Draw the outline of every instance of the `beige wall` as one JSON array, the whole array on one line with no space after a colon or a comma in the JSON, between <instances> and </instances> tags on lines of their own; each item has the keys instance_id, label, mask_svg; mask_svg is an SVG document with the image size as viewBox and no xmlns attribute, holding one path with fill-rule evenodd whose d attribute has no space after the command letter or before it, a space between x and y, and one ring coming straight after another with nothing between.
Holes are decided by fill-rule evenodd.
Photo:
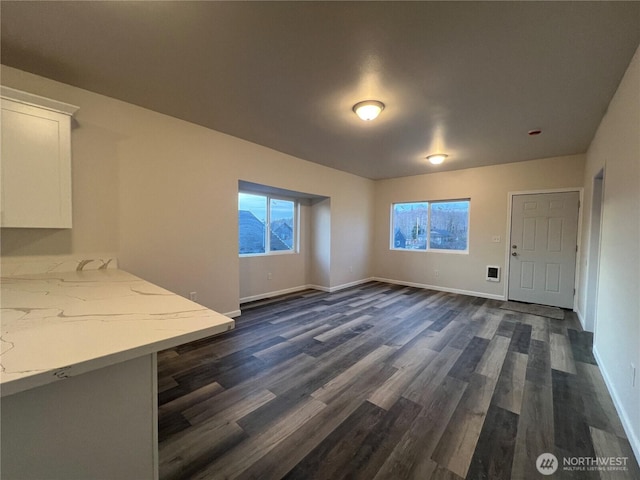
<instances>
[{"instance_id":1,"label":"beige wall","mask_svg":"<svg viewBox=\"0 0 640 480\"><path fill-rule=\"evenodd\" d=\"M372 233L374 183L369 180L312 163L202 127L99 95L3 66L2 81L5 85L79 106L78 127L72 132L73 164L74 227L71 231L3 230L2 255L39 255L116 252L122 268L185 296L192 291L198 292L198 302L224 313L237 311L239 307L239 261L237 251L237 193L239 180L330 197L330 215L331 247L328 264L328 287L333 288L371 276L368 240Z\"/></svg>"},{"instance_id":2,"label":"beige wall","mask_svg":"<svg viewBox=\"0 0 640 480\"><path fill-rule=\"evenodd\" d=\"M386 180L376 182L375 208L374 273L376 277L496 298L501 298L505 293L504 272L505 256L508 240L507 229L508 193L544 189L573 188L582 186L585 159L583 155L575 155L462 170ZM429 252L398 251L389 249L390 227L390 209L392 203L425 200L465 199L470 197L470 233L469 254ZM502 266L501 283L489 282L485 280L486 265ZM501 236L501 243L492 243L492 236ZM437 269L439 276L434 275Z\"/></svg>"},{"instance_id":3,"label":"beige wall","mask_svg":"<svg viewBox=\"0 0 640 480\"><path fill-rule=\"evenodd\" d=\"M312 219L310 227L311 239L311 250L309 280L311 285L325 287L330 284L331 248L331 199L323 199L312 204Z\"/></svg>"},{"instance_id":4,"label":"beige wall","mask_svg":"<svg viewBox=\"0 0 640 480\"><path fill-rule=\"evenodd\" d=\"M603 119L588 151L584 180L585 186L585 205L591 206L593 178L601 169L605 170L600 253L599 282L598 281L595 335L595 349L602 370L636 454L640 459L640 370L636 372L635 387L631 380L631 364L640 369L640 118L640 48L636 53ZM584 254L581 280L580 314L583 318L586 303L587 253ZM591 210L585 213L583 233L584 251L588 253Z\"/></svg>"}]
</instances>

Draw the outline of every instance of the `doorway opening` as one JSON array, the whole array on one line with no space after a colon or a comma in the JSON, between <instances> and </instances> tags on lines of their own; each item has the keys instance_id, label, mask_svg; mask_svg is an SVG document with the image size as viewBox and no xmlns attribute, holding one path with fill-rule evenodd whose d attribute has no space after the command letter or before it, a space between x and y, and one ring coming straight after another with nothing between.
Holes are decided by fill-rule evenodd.
<instances>
[{"instance_id":1,"label":"doorway opening","mask_svg":"<svg viewBox=\"0 0 640 480\"><path fill-rule=\"evenodd\" d=\"M604 183L604 168L595 175L593 182L593 189L591 211L589 239L589 248L587 260L586 310L583 328L588 331L595 332L597 317L597 297L600 257L601 228L602 220Z\"/></svg>"}]
</instances>

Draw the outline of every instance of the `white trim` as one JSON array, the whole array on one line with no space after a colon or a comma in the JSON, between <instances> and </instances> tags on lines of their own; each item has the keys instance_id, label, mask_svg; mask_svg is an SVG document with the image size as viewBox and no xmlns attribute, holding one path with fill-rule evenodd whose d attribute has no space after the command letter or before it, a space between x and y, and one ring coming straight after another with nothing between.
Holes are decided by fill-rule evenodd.
<instances>
[{"instance_id":1,"label":"white trim","mask_svg":"<svg viewBox=\"0 0 640 480\"><path fill-rule=\"evenodd\" d=\"M424 254L436 253L451 254L464 254L468 255L470 253L468 248L465 250L441 249L434 248L422 249L413 249L409 248L405 249L401 248L390 248L389 251L404 252L416 252Z\"/></svg>"},{"instance_id":2,"label":"white trim","mask_svg":"<svg viewBox=\"0 0 640 480\"><path fill-rule=\"evenodd\" d=\"M314 287L307 285L298 286L289 288L276 291L267 292L262 294L254 295L240 298L239 303L241 304L264 299L283 295L300 291Z\"/></svg>"},{"instance_id":3,"label":"white trim","mask_svg":"<svg viewBox=\"0 0 640 480\"><path fill-rule=\"evenodd\" d=\"M577 304L579 295L580 261L582 253L581 243L582 235L582 216L584 205L584 187L567 187L565 188L545 189L521 191L511 191L507 193L508 201L506 235L507 242L505 242L505 258L504 285L503 296L505 300L508 300L509 275L511 258L510 254L512 206L513 196L520 195L548 194L553 193L560 193L579 192L579 198L578 220L577 231L577 246L574 282L575 295L573 301L573 311L577 310Z\"/></svg>"},{"instance_id":4,"label":"white trim","mask_svg":"<svg viewBox=\"0 0 640 480\"><path fill-rule=\"evenodd\" d=\"M452 288L426 284L396 280L378 277L373 277L372 280L393 284L439 291L458 294L504 301L505 299L504 295L492 294L481 292L471 291Z\"/></svg>"},{"instance_id":5,"label":"white trim","mask_svg":"<svg viewBox=\"0 0 640 480\"><path fill-rule=\"evenodd\" d=\"M330 287L326 291L321 287L317 288L319 289L331 293L351 287L366 283L375 280L374 276L368 278L362 279L347 283L336 286ZM310 288L314 288L312 285Z\"/></svg>"},{"instance_id":6,"label":"white trim","mask_svg":"<svg viewBox=\"0 0 640 480\"><path fill-rule=\"evenodd\" d=\"M580 309L578 305L575 310L577 316L580 322L583 329L583 330L587 331L585 328L585 319L584 315Z\"/></svg>"},{"instance_id":7,"label":"white trim","mask_svg":"<svg viewBox=\"0 0 640 480\"><path fill-rule=\"evenodd\" d=\"M593 353L598 365L600 371L603 377L606 386L612 399L624 429L636 458L636 462L640 463L640 439L638 436L640 433L633 430L631 422L619 398L611 380L606 370L595 345L594 344Z\"/></svg>"},{"instance_id":8,"label":"white trim","mask_svg":"<svg viewBox=\"0 0 640 480\"><path fill-rule=\"evenodd\" d=\"M330 287L328 287L312 284L310 284L306 286L307 288L316 290L328 293L332 292L331 291Z\"/></svg>"},{"instance_id":9,"label":"white trim","mask_svg":"<svg viewBox=\"0 0 640 480\"><path fill-rule=\"evenodd\" d=\"M223 315L228 317L231 318L239 317L241 314L241 310L233 310L235 311L228 312L223 314Z\"/></svg>"},{"instance_id":10,"label":"white trim","mask_svg":"<svg viewBox=\"0 0 640 480\"><path fill-rule=\"evenodd\" d=\"M482 292L464 290L433 285L376 277L369 277L362 279L331 287L312 284L308 284L246 297L240 298L239 303L242 304L250 302L297 292L309 289L323 291L321 292L332 293L369 282L373 281L377 281L391 284L407 286L459 294L503 301L505 297L501 295ZM233 317L239 311L224 314L227 316Z\"/></svg>"},{"instance_id":11,"label":"white trim","mask_svg":"<svg viewBox=\"0 0 640 480\"><path fill-rule=\"evenodd\" d=\"M328 287L312 284L308 284L275 291L268 292L261 294L240 298L238 303L242 304L250 302L279 296L306 290L310 289L322 291L327 293L331 293L351 287L366 283L374 280L374 278L370 277L368 278L362 279L332 287ZM224 315L230 316L228 313Z\"/></svg>"},{"instance_id":12,"label":"white trim","mask_svg":"<svg viewBox=\"0 0 640 480\"><path fill-rule=\"evenodd\" d=\"M41 108L55 112L64 114L72 117L79 109L79 107L37 95L15 89L5 86L0 86L0 96L5 99L26 105Z\"/></svg>"},{"instance_id":13,"label":"white trim","mask_svg":"<svg viewBox=\"0 0 640 480\"><path fill-rule=\"evenodd\" d=\"M586 320L590 320L589 328L585 330L594 332L594 343L596 339L598 300L601 259L604 213L604 203L606 184L606 160L602 167L592 179L591 204L588 211L589 217L588 231L586 233L587 244L585 253L586 257L585 287L584 304L585 311L583 329L586 324ZM601 173L602 175L601 179L599 202L599 214L598 237L596 245L592 245L593 218L596 180ZM591 257L594 248L597 248L595 267ZM590 298L589 293L593 283L593 299ZM593 311L590 311L589 305L593 301Z\"/></svg>"},{"instance_id":14,"label":"white trim","mask_svg":"<svg viewBox=\"0 0 640 480\"><path fill-rule=\"evenodd\" d=\"M281 255L293 255L301 253L294 249L291 250L280 250L258 253L251 253L239 254L239 258L260 257L274 256Z\"/></svg>"}]
</instances>

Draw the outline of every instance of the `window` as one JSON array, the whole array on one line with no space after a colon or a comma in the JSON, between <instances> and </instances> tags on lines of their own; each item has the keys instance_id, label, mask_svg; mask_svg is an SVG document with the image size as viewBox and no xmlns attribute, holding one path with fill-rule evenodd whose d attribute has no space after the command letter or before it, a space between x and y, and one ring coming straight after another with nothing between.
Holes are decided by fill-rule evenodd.
<instances>
[{"instance_id":1,"label":"window","mask_svg":"<svg viewBox=\"0 0 640 480\"><path fill-rule=\"evenodd\" d=\"M441 251L451 251L468 252L469 200L398 203L392 205L391 236L391 249L424 251L428 250Z\"/></svg>"},{"instance_id":2,"label":"window","mask_svg":"<svg viewBox=\"0 0 640 480\"><path fill-rule=\"evenodd\" d=\"M240 192L238 200L239 244L239 255L250 255L289 252L294 252L296 248L296 222L297 202L290 200L272 197L267 195Z\"/></svg>"},{"instance_id":3,"label":"window","mask_svg":"<svg viewBox=\"0 0 640 480\"><path fill-rule=\"evenodd\" d=\"M399 249L427 250L428 202L419 202L417 203L401 203L393 205L393 231L392 248Z\"/></svg>"}]
</instances>

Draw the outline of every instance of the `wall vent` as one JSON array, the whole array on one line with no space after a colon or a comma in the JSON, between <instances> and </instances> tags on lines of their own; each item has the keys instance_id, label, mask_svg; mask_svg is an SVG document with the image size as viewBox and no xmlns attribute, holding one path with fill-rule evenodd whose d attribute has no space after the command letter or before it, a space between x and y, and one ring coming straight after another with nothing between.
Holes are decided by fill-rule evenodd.
<instances>
[{"instance_id":1,"label":"wall vent","mask_svg":"<svg viewBox=\"0 0 640 480\"><path fill-rule=\"evenodd\" d=\"M500 282L500 267L498 266L487 266L486 269L486 280L489 281L496 282Z\"/></svg>"}]
</instances>

